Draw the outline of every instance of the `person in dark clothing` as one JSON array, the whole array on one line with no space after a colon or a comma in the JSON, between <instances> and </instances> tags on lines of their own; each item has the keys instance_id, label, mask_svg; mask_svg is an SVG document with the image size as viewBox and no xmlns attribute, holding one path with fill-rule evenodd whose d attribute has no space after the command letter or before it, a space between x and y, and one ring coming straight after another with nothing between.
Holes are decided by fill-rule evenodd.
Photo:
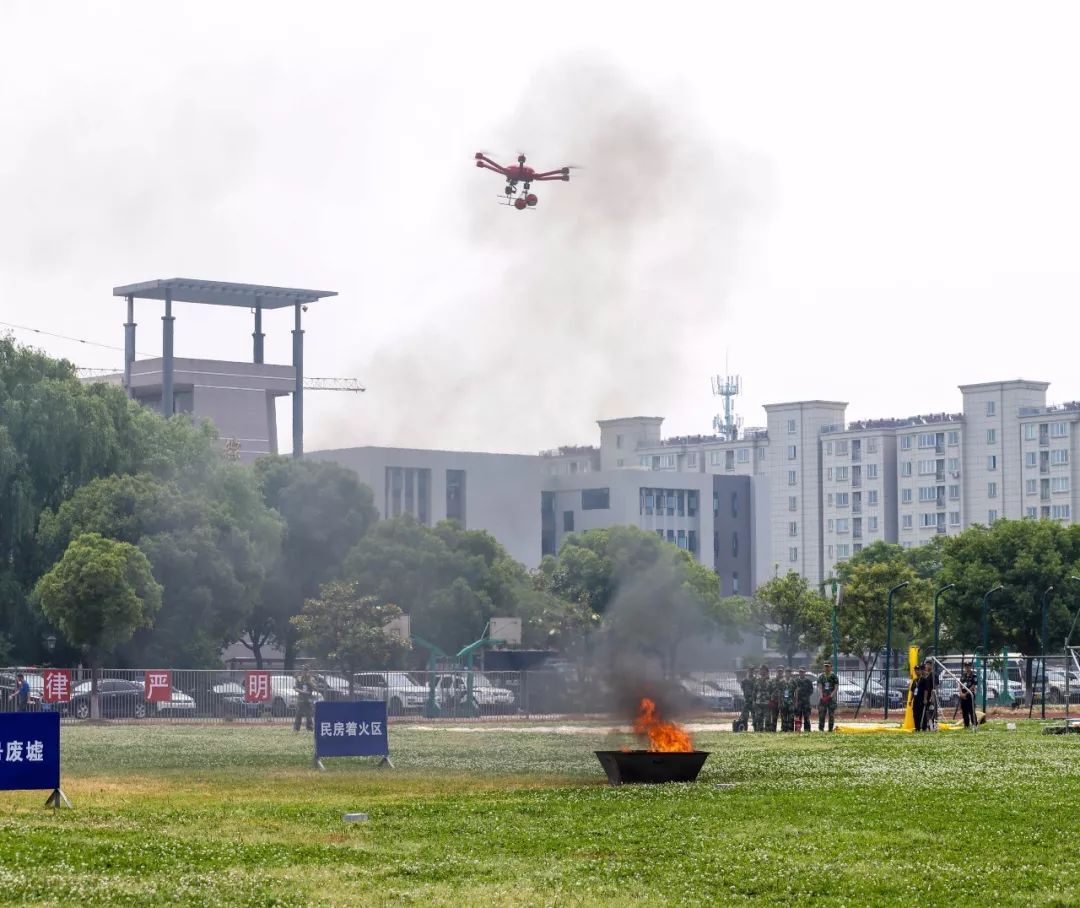
<instances>
[{"instance_id":1,"label":"person in dark clothing","mask_svg":"<svg viewBox=\"0 0 1080 908\"><path fill-rule=\"evenodd\" d=\"M917 724L921 731L936 730L937 711L936 706L936 681L932 661L928 659L924 664L917 691L918 698L921 703L921 721Z\"/></svg>"},{"instance_id":2,"label":"person in dark clothing","mask_svg":"<svg viewBox=\"0 0 1080 908\"><path fill-rule=\"evenodd\" d=\"M300 732L302 720L306 723L306 731L313 731L313 702L316 691L314 680L306 668L294 684L297 694L297 707L294 722L294 732Z\"/></svg>"},{"instance_id":3,"label":"person in dark clothing","mask_svg":"<svg viewBox=\"0 0 1080 908\"><path fill-rule=\"evenodd\" d=\"M923 673L923 667L919 665L916 669L916 673L910 684L910 692L913 711L914 727L914 731L918 732L922 730L922 725L923 703L921 695L921 688Z\"/></svg>"},{"instance_id":4,"label":"person in dark clothing","mask_svg":"<svg viewBox=\"0 0 1080 908\"><path fill-rule=\"evenodd\" d=\"M30 686L22 673L17 673L16 678L15 706L16 712L25 712L29 711Z\"/></svg>"},{"instance_id":5,"label":"person in dark clothing","mask_svg":"<svg viewBox=\"0 0 1080 908\"><path fill-rule=\"evenodd\" d=\"M965 728L974 727L976 723L974 714L977 685L977 677L972 666L969 662L964 662L961 669L958 695Z\"/></svg>"}]
</instances>

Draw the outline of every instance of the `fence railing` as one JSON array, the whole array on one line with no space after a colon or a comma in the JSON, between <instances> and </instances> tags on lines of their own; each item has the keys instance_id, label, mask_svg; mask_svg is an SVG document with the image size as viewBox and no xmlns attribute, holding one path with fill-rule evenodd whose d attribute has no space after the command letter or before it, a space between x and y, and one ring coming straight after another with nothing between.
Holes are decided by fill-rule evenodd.
<instances>
[{"instance_id":1,"label":"fence railing","mask_svg":"<svg viewBox=\"0 0 1080 908\"><path fill-rule=\"evenodd\" d=\"M464 720L503 716L528 718L561 715L610 714L615 703L626 708L600 675L592 676L564 664L557 669L521 671L383 671L358 673L350 679L335 671L311 670L315 690L309 701L354 699L385 701L390 717ZM298 674L236 670L167 670L101 669L98 682L99 717L104 720L230 722L289 722L305 710L305 697L297 688ZM30 688L29 709L58 711L66 721L87 720L92 714L90 669L16 668L0 669L0 710L16 709L16 673L22 672ZM742 674L731 671L697 672L664 682L669 699L684 712L727 715L743 710ZM883 708L887 698L890 710L903 709L909 682L906 666L891 673L886 695L884 669L876 668L868 674L860 670L838 672L837 706L842 710L874 711ZM989 703L1012 700L1016 706L1027 703L1028 686L1014 659L1007 670L988 668L986 686ZM1080 702L1080 673L1072 665L1067 685L1064 657L1046 659L1046 697L1048 704L1062 704L1068 689L1070 702ZM955 705L956 684L944 675L938 688L942 705ZM1042 681L1039 663L1031 670L1035 703L1041 702ZM960 659L943 657L944 663L958 672ZM816 679L816 670L806 673Z\"/></svg>"}]
</instances>

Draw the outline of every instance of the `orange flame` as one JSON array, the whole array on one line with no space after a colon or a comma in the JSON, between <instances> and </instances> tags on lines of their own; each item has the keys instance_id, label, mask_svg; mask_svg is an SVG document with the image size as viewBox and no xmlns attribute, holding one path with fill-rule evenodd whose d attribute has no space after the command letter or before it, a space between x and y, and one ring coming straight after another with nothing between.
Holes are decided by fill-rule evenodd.
<instances>
[{"instance_id":1,"label":"orange flame","mask_svg":"<svg viewBox=\"0 0 1080 908\"><path fill-rule=\"evenodd\" d=\"M634 733L642 737L647 737L650 743L649 752L690 752L694 750L691 736L679 726L673 723L661 720L656 714L656 705L651 699L643 698L640 704L639 713L633 724Z\"/></svg>"}]
</instances>

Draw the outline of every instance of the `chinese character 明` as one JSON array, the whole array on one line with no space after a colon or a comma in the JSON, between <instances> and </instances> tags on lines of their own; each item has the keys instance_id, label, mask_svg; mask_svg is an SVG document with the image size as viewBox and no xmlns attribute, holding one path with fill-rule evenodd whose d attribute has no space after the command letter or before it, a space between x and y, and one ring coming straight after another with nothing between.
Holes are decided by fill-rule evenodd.
<instances>
[{"instance_id":1,"label":"chinese character \u660e","mask_svg":"<svg viewBox=\"0 0 1080 908\"><path fill-rule=\"evenodd\" d=\"M380 736L383 734L382 729L382 722L372 722L371 725L371 734L376 736Z\"/></svg>"},{"instance_id":2,"label":"chinese character \u660e","mask_svg":"<svg viewBox=\"0 0 1080 908\"><path fill-rule=\"evenodd\" d=\"M320 725L320 730L319 732L320 736L332 736L332 724L327 722L321 722Z\"/></svg>"},{"instance_id":3,"label":"chinese character \u660e","mask_svg":"<svg viewBox=\"0 0 1080 908\"><path fill-rule=\"evenodd\" d=\"M347 722L345 725L346 736L356 736L357 732L357 722Z\"/></svg>"},{"instance_id":4,"label":"chinese character \u660e","mask_svg":"<svg viewBox=\"0 0 1080 908\"><path fill-rule=\"evenodd\" d=\"M26 758L28 762L43 762L44 752L43 742L39 741L30 741L26 743Z\"/></svg>"},{"instance_id":5,"label":"chinese character \u660e","mask_svg":"<svg viewBox=\"0 0 1080 908\"><path fill-rule=\"evenodd\" d=\"M333 724L333 736L345 736L345 728L344 723L338 722Z\"/></svg>"},{"instance_id":6,"label":"chinese character \u660e","mask_svg":"<svg viewBox=\"0 0 1080 908\"><path fill-rule=\"evenodd\" d=\"M8 741L6 746L5 759L6 762L23 762L23 743L20 741Z\"/></svg>"}]
</instances>

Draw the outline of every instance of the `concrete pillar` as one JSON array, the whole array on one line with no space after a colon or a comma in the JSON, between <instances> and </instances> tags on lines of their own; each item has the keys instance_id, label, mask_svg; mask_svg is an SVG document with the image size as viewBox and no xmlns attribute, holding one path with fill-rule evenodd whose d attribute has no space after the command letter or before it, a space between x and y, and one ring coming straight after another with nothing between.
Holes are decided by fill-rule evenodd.
<instances>
[{"instance_id":1,"label":"concrete pillar","mask_svg":"<svg viewBox=\"0 0 1080 908\"><path fill-rule=\"evenodd\" d=\"M262 331L262 310L261 303L257 297L256 301L254 317L254 332L252 336L254 341L253 360L255 364L264 364L264 335Z\"/></svg>"},{"instance_id":2,"label":"concrete pillar","mask_svg":"<svg viewBox=\"0 0 1080 908\"><path fill-rule=\"evenodd\" d=\"M303 457L303 334L301 318L302 308L301 303L295 303L295 326L292 333L293 339L293 364L295 372L295 385L293 395L293 411L292 415L293 429L293 457L298 459Z\"/></svg>"},{"instance_id":3,"label":"concrete pillar","mask_svg":"<svg viewBox=\"0 0 1080 908\"><path fill-rule=\"evenodd\" d=\"M163 318L163 353L162 376L162 413L167 418L175 414L175 406L173 387L174 365L173 349L174 333L174 319L172 315L172 295L170 289L165 289L165 314Z\"/></svg>"},{"instance_id":4,"label":"concrete pillar","mask_svg":"<svg viewBox=\"0 0 1080 908\"><path fill-rule=\"evenodd\" d=\"M136 324L134 320L134 297L130 295L126 296L127 305L127 320L125 324L125 351L123 385L129 397L132 397L131 386L131 375L132 365L135 359L136 333Z\"/></svg>"}]
</instances>

